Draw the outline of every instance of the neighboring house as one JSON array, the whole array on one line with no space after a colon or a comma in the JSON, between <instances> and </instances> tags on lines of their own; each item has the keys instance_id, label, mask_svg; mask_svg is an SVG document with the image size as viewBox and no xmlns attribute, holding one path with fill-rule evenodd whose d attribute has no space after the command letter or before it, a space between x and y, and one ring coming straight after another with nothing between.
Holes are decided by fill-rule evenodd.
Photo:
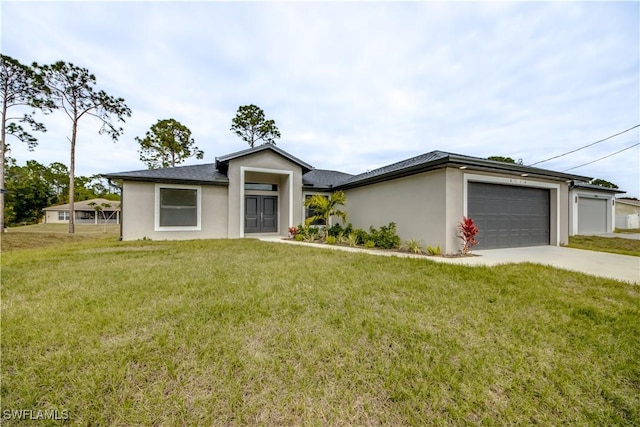
<instances>
[{"instance_id":1,"label":"neighboring house","mask_svg":"<svg viewBox=\"0 0 640 427\"><path fill-rule=\"evenodd\" d=\"M456 253L460 248L457 225L464 215L473 218L480 228L478 249L567 244L570 228L569 185L577 181L589 181L586 177L438 151L434 151L358 175L314 168L276 146L266 144L219 157L211 164L105 174L105 178L122 180L122 239L129 240L146 238L159 239L237 238L269 233L287 236L289 227L301 224L310 213L304 209L304 198L315 193L326 194L342 189L346 193L348 220L354 227L366 229L395 222L401 239L419 239L426 245L440 245L444 253Z\"/></svg>"},{"instance_id":2,"label":"neighboring house","mask_svg":"<svg viewBox=\"0 0 640 427\"><path fill-rule=\"evenodd\" d=\"M640 200L625 198L619 198L615 200L615 224L616 228L625 229L635 229L640 228Z\"/></svg>"},{"instance_id":3,"label":"neighboring house","mask_svg":"<svg viewBox=\"0 0 640 427\"><path fill-rule=\"evenodd\" d=\"M570 235L577 235L610 233L614 231L615 225L615 198L616 194L624 193L624 191L595 185L582 182L577 182L570 186L570 200L569 200L571 224Z\"/></svg>"},{"instance_id":4,"label":"neighboring house","mask_svg":"<svg viewBox=\"0 0 640 427\"><path fill-rule=\"evenodd\" d=\"M107 224L120 224L120 201L115 201L99 198L89 200L74 202L75 218L75 224L105 224L105 218ZM44 223L69 223L70 204L64 204L48 207L44 209ZM95 206L90 203L94 203L99 206L106 203L111 207L102 207L102 212L96 212Z\"/></svg>"}]
</instances>

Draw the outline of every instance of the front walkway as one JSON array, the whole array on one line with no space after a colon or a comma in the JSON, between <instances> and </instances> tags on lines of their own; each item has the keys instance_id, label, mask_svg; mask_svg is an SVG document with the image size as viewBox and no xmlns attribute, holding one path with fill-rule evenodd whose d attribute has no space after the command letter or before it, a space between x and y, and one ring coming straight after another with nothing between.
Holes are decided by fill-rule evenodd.
<instances>
[{"instance_id":1,"label":"front walkway","mask_svg":"<svg viewBox=\"0 0 640 427\"><path fill-rule=\"evenodd\" d=\"M434 256L423 256L397 252L356 248L322 244L313 244L284 239L280 236L266 236L259 239L264 241L307 246L333 250L337 250L366 253L374 255L420 258L432 261L471 266L493 266L508 263L518 263L529 262L547 265L567 270L580 272L600 277L610 278L631 283L640 284L640 257L631 256L553 246L539 246L520 248L498 249L473 251L474 257L458 257L450 258Z\"/></svg>"}]
</instances>

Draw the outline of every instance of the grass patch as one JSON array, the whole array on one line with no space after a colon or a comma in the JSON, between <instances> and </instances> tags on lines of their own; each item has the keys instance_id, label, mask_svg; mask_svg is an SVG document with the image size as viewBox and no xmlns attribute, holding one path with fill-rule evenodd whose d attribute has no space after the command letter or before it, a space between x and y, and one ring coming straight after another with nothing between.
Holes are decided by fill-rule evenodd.
<instances>
[{"instance_id":1,"label":"grass patch","mask_svg":"<svg viewBox=\"0 0 640 427\"><path fill-rule=\"evenodd\" d=\"M76 224L74 234L68 233L68 224L38 224L25 226L8 228L7 232L3 233L0 232L0 246L2 253L18 249L39 248L54 246L71 242L82 242L99 239L110 238L112 239L119 236L120 225L80 225Z\"/></svg>"},{"instance_id":2,"label":"grass patch","mask_svg":"<svg viewBox=\"0 0 640 427\"><path fill-rule=\"evenodd\" d=\"M424 260L379 257L247 240L171 242L120 242L109 240L70 243L36 250L14 250L2 256L2 409L67 410L72 425L426 425L477 424L502 425L638 425L640 421L640 286L529 264L469 268ZM6 426L22 424L16 420L3 420Z\"/></svg>"},{"instance_id":3,"label":"grass patch","mask_svg":"<svg viewBox=\"0 0 640 427\"><path fill-rule=\"evenodd\" d=\"M616 228L615 231L615 233L620 233L635 234L640 233L640 228L632 229L624 229Z\"/></svg>"},{"instance_id":4,"label":"grass patch","mask_svg":"<svg viewBox=\"0 0 640 427\"><path fill-rule=\"evenodd\" d=\"M623 238L613 238L594 236L570 236L568 247L573 248L612 253L625 255L640 256L640 240L627 239Z\"/></svg>"}]
</instances>

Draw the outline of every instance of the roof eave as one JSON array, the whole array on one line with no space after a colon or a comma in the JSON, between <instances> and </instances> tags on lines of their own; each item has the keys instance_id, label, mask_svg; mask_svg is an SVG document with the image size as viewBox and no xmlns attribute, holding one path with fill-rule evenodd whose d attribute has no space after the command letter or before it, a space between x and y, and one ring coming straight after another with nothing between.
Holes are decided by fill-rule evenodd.
<instances>
[{"instance_id":1,"label":"roof eave","mask_svg":"<svg viewBox=\"0 0 640 427\"><path fill-rule=\"evenodd\" d=\"M229 182L228 179L222 180L201 180L179 179L156 177L145 177L131 176L112 174L104 174L102 176L108 179L116 179L124 181L149 182L154 183L182 184L201 185L209 185L228 186Z\"/></svg>"}]
</instances>

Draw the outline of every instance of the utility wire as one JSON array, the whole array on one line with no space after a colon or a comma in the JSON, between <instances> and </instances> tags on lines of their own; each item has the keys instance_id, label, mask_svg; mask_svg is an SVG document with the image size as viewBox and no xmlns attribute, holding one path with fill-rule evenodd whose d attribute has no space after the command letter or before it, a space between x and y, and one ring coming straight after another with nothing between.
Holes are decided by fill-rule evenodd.
<instances>
[{"instance_id":1,"label":"utility wire","mask_svg":"<svg viewBox=\"0 0 640 427\"><path fill-rule=\"evenodd\" d=\"M574 150L553 157L540 161L533 163L527 166L532 166L558 158L570 154L597 144L605 141L612 138L625 133L636 128L640 127L640 124L639 124L632 127L621 132L615 134L608 137L592 143L578 148Z\"/></svg>"},{"instance_id":2,"label":"utility wire","mask_svg":"<svg viewBox=\"0 0 640 427\"><path fill-rule=\"evenodd\" d=\"M579 168L596 162L613 156L622 152L630 149L636 146L640 145L640 142L632 145L616 152L608 155L589 162L585 163L581 165L577 166L567 169L564 170L564 172Z\"/></svg>"}]
</instances>

